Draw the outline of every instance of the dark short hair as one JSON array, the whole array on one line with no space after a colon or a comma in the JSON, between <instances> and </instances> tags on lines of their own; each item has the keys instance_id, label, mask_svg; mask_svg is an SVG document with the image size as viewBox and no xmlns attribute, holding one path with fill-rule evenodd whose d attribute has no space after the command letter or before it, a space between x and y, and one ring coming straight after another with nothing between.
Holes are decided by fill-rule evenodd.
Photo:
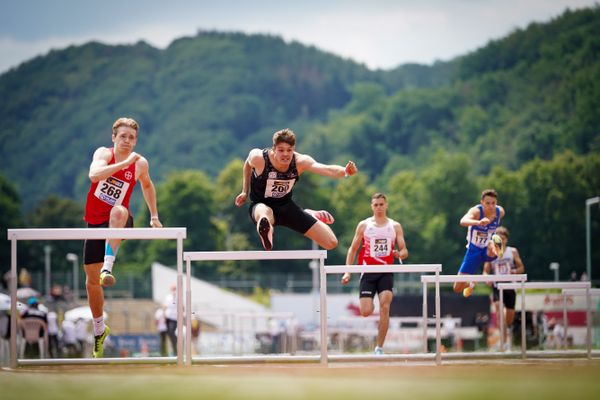
<instances>
[{"instance_id":1,"label":"dark short hair","mask_svg":"<svg viewBox=\"0 0 600 400\"><path fill-rule=\"evenodd\" d=\"M484 189L481 195L481 199L482 199L487 196L493 197L497 199L498 196L496 190L491 188L489 189Z\"/></svg>"},{"instance_id":2,"label":"dark short hair","mask_svg":"<svg viewBox=\"0 0 600 400\"><path fill-rule=\"evenodd\" d=\"M274 133L273 138L273 146L275 147L277 144L282 143L286 143L293 147L295 146L296 142L296 137L294 133L291 129L287 128L281 130Z\"/></svg>"},{"instance_id":3,"label":"dark short hair","mask_svg":"<svg viewBox=\"0 0 600 400\"><path fill-rule=\"evenodd\" d=\"M383 198L387 203L387 198L385 194L380 192L376 192L378 193L373 194L371 198L371 200L372 200Z\"/></svg>"}]
</instances>

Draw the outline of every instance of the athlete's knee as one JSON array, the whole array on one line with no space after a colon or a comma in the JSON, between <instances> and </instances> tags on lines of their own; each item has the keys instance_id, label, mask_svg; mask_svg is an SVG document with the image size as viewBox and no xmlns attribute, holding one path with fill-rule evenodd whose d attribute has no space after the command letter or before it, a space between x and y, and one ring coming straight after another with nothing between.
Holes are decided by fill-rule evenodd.
<instances>
[{"instance_id":1,"label":"athlete's knee","mask_svg":"<svg viewBox=\"0 0 600 400\"><path fill-rule=\"evenodd\" d=\"M125 226L126 223L129 216L129 212L128 211L125 207L121 206L116 206L111 209L110 216L110 225L112 226L117 225L121 226Z\"/></svg>"},{"instance_id":2,"label":"athlete's knee","mask_svg":"<svg viewBox=\"0 0 600 400\"><path fill-rule=\"evenodd\" d=\"M373 309L361 309L360 311L360 315L363 317L367 317L371 315L373 311Z\"/></svg>"},{"instance_id":3,"label":"athlete's knee","mask_svg":"<svg viewBox=\"0 0 600 400\"><path fill-rule=\"evenodd\" d=\"M100 279L99 275L97 279L95 279L91 277L89 275L86 279L86 287L92 289L94 289L98 287L101 287L100 283Z\"/></svg>"},{"instance_id":4,"label":"athlete's knee","mask_svg":"<svg viewBox=\"0 0 600 400\"><path fill-rule=\"evenodd\" d=\"M323 240L319 243L324 249L328 250L332 250L337 247L338 243L338 239L334 236L332 237L328 237Z\"/></svg>"}]
</instances>

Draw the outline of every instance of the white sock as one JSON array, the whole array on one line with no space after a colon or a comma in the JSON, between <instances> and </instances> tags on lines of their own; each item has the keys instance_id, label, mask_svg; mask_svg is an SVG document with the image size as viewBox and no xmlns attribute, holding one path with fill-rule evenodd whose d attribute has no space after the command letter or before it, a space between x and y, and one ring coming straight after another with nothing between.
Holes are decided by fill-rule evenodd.
<instances>
[{"instance_id":1,"label":"white sock","mask_svg":"<svg viewBox=\"0 0 600 400\"><path fill-rule=\"evenodd\" d=\"M103 333L105 329L105 325L104 320L102 315L101 317L95 318L93 320L94 336L98 336L102 334Z\"/></svg>"},{"instance_id":2,"label":"white sock","mask_svg":"<svg viewBox=\"0 0 600 400\"><path fill-rule=\"evenodd\" d=\"M112 270L115 259L115 256L105 255L104 258L104 262L101 270L103 271L107 271L112 273Z\"/></svg>"}]
</instances>

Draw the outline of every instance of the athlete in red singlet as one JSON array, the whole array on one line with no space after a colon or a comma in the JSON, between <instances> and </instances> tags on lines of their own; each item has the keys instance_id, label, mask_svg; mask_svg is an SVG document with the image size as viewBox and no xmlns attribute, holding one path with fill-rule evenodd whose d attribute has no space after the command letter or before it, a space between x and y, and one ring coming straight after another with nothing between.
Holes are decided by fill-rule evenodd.
<instances>
[{"instance_id":1,"label":"athlete in red singlet","mask_svg":"<svg viewBox=\"0 0 600 400\"><path fill-rule=\"evenodd\" d=\"M140 181L144 198L151 215L150 226L159 228L163 226L158 217L155 188L149 174L148 160L133 151L137 142L139 126L132 118L120 118L115 121L112 130L113 148L99 147L94 153L89 172L91 183L87 198L84 218L90 228L108 227L115 228L131 227L133 219L129 210L129 199L137 181ZM112 269L121 239L111 239L109 240L86 240L84 244L84 263L88 301L92 314L95 340L93 352L93 357L103 357L103 341L111 331L104 323L103 314L104 297L103 286L112 286L115 282Z\"/></svg>"},{"instance_id":2,"label":"athlete in red singlet","mask_svg":"<svg viewBox=\"0 0 600 400\"><path fill-rule=\"evenodd\" d=\"M357 226L355 234L347 253L346 265L353 265L357 249L362 245L359 253L358 264L364 265L394 264L394 256L401 261L409 257L405 242L402 227L398 222L387 217L388 204L385 194L377 193L372 196L371 205L373 216L361 221ZM380 306L380 316L375 354L383 354L383 347L389 324L390 307L393 297L393 273L366 273L361 275L359 290L360 308L361 315L365 317L371 315L374 310L373 298L377 292ZM342 278L342 284L347 284L350 279L350 273L345 273Z\"/></svg>"}]
</instances>

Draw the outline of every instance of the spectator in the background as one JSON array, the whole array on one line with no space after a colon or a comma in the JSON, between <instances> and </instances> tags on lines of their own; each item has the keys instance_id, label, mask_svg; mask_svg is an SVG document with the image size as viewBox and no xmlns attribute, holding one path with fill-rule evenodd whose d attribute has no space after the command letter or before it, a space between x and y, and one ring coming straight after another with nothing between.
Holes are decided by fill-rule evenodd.
<instances>
[{"instance_id":1,"label":"spectator in the background","mask_svg":"<svg viewBox=\"0 0 600 400\"><path fill-rule=\"evenodd\" d=\"M165 310L163 307L159 307L155 313L155 322L157 330L160 340L160 350L161 356L168 356L167 333L167 325L165 315Z\"/></svg>"},{"instance_id":2,"label":"spectator in the background","mask_svg":"<svg viewBox=\"0 0 600 400\"><path fill-rule=\"evenodd\" d=\"M47 315L48 328L49 352L51 358L59 358L59 335L58 318L57 314L54 310L50 310Z\"/></svg>"},{"instance_id":3,"label":"spectator in the background","mask_svg":"<svg viewBox=\"0 0 600 400\"><path fill-rule=\"evenodd\" d=\"M38 299L35 297L30 297L27 301L28 308L24 310L21 316L23 319L28 318L38 318L42 320L47 323L47 311L41 308L40 308Z\"/></svg>"},{"instance_id":4,"label":"spectator in the background","mask_svg":"<svg viewBox=\"0 0 600 400\"><path fill-rule=\"evenodd\" d=\"M171 343L171 347L173 354L177 354L177 315L178 317L177 308L177 288L176 284L172 284L170 288L170 293L167 294L163 303L165 319L166 319L167 333L169 339Z\"/></svg>"},{"instance_id":5,"label":"spectator in the background","mask_svg":"<svg viewBox=\"0 0 600 400\"><path fill-rule=\"evenodd\" d=\"M21 269L18 276L18 281L21 287L31 287L32 282L32 278L30 274L26 268L21 268Z\"/></svg>"},{"instance_id":6,"label":"spectator in the background","mask_svg":"<svg viewBox=\"0 0 600 400\"><path fill-rule=\"evenodd\" d=\"M571 270L569 281L573 281L572 282L579 280L577 278L577 273L574 269L572 272Z\"/></svg>"},{"instance_id":7,"label":"spectator in the background","mask_svg":"<svg viewBox=\"0 0 600 400\"><path fill-rule=\"evenodd\" d=\"M75 321L75 337L82 355L86 353L86 344L88 340L89 333L88 332L88 323L84 318L80 318Z\"/></svg>"},{"instance_id":8,"label":"spectator in the background","mask_svg":"<svg viewBox=\"0 0 600 400\"><path fill-rule=\"evenodd\" d=\"M32 319L39 319L47 324L47 311L39 306L38 299L34 297L30 297L27 301L28 308L22 313L21 317L23 320ZM25 348L25 354L35 357L40 357L38 345L33 345L29 343L26 343ZM39 333L39 337L43 337L44 333L42 328Z\"/></svg>"},{"instance_id":9,"label":"spectator in the background","mask_svg":"<svg viewBox=\"0 0 600 400\"><path fill-rule=\"evenodd\" d=\"M62 323L62 342L63 354L68 357L81 357L82 355L81 350L77 341L75 330L76 330L74 321L69 320L65 319Z\"/></svg>"}]
</instances>

